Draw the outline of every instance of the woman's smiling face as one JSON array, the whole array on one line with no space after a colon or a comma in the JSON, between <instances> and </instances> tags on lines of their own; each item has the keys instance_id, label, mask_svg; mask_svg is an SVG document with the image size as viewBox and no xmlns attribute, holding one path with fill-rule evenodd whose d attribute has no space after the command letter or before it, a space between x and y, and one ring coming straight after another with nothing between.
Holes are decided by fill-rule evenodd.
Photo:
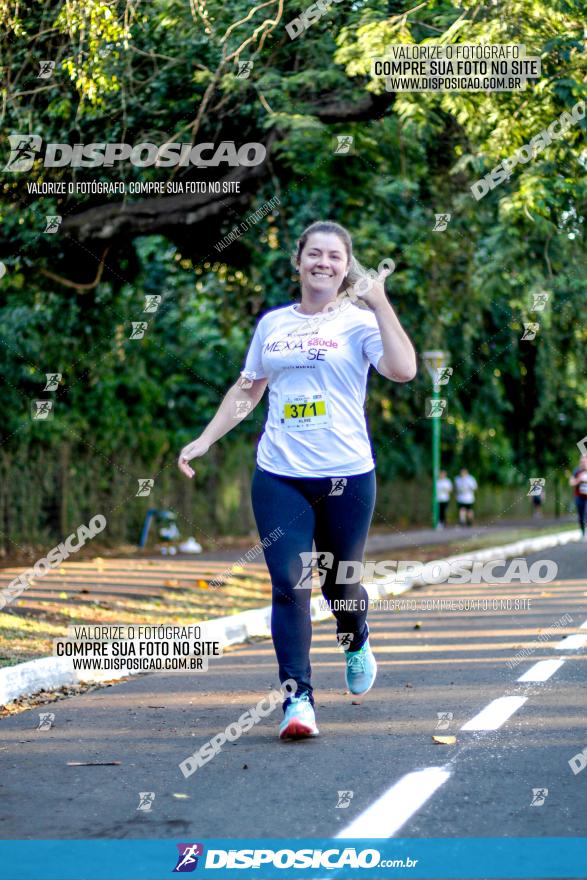
<instances>
[{"instance_id":1,"label":"woman's smiling face","mask_svg":"<svg viewBox=\"0 0 587 880\"><path fill-rule=\"evenodd\" d=\"M301 253L298 267L302 288L309 292L320 293L336 294L343 281L348 265L348 258L344 243L339 236L334 233L315 232L310 235Z\"/></svg>"}]
</instances>

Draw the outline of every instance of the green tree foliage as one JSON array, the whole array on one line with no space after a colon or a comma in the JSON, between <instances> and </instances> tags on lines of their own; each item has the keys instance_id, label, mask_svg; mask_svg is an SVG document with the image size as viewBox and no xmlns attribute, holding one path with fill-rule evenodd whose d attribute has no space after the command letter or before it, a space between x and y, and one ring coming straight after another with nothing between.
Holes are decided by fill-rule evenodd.
<instances>
[{"instance_id":1,"label":"green tree foliage","mask_svg":"<svg viewBox=\"0 0 587 880\"><path fill-rule=\"evenodd\" d=\"M206 0L0 2L3 151L8 156L7 134L40 134L46 142L265 142L269 152L258 179L243 173L241 195L196 200L95 194L40 197L27 191L30 182L222 180L222 169L137 168L126 162L107 168L44 168L38 159L29 175L2 172L0 257L8 269L0 282L0 354L3 376L3 466L8 477L41 451L60 468L84 459L105 499L119 460L129 461L121 480L131 498L137 477L164 472L167 492L155 502L190 506L174 470L177 450L204 427L238 373L258 314L298 296L290 256L302 227L319 218L333 218L350 228L360 262L375 267L385 255L397 262L387 290L418 351L439 347L449 351L454 374L446 390L449 417L443 422L443 458L451 471L465 461L481 482L523 487L530 475L562 474L575 457L587 395L585 383L585 120L580 121L478 202L469 186L587 96L584 2L517 0L482 6L465 0L414 6L392 2L338 3L293 42L284 28L303 9L299 4ZM383 80L371 78L371 60L396 43L520 43L541 60L542 76L520 92L386 93ZM400 387L372 374L368 410L381 484L421 478L428 468L430 424L423 412L430 381L423 368L415 382ZM199 466L209 496L218 497L247 458L251 463L263 416L263 404ZM64 485L55 481L30 530L58 532L80 509L63 501ZM278 195L279 206L223 250L215 245L251 212ZM31 399L53 398L56 416L48 423L30 420ZM236 526L224 508L209 504L209 530ZM352 153L334 153L336 135L353 135ZM64 374L58 392L43 392L47 372ZM43 233L49 214L64 216L60 234ZM530 311L531 293L549 293L545 311ZM524 322L541 323L535 341L521 340ZM55 60L54 76L38 79L40 61ZM452 214L446 232L433 231L437 213ZM156 313L143 312L148 293L162 296ZM130 339L132 322L148 321L143 339ZM238 74L243 62L253 62L248 76ZM242 514L244 501L226 501Z\"/></svg>"}]
</instances>

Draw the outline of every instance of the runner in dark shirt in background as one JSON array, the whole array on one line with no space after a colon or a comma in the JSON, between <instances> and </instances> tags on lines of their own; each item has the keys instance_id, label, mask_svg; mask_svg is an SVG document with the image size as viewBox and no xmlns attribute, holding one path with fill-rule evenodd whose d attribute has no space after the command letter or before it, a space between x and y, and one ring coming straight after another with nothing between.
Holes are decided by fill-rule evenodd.
<instances>
[{"instance_id":1,"label":"runner in dark shirt in background","mask_svg":"<svg viewBox=\"0 0 587 880\"><path fill-rule=\"evenodd\" d=\"M578 467L573 471L573 474L569 481L570 485L574 487L574 494L580 528L583 540L587 540L585 532L585 516L587 504L587 456L581 456L580 463Z\"/></svg>"}]
</instances>

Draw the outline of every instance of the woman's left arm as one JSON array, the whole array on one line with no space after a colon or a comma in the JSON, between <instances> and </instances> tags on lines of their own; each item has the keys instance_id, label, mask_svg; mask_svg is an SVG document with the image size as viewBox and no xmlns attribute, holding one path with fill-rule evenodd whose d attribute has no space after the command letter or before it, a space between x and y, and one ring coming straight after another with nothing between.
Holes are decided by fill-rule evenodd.
<instances>
[{"instance_id":1,"label":"woman's left arm","mask_svg":"<svg viewBox=\"0 0 587 880\"><path fill-rule=\"evenodd\" d=\"M388 379L398 382L406 382L412 380L417 374L417 360L414 348L385 293L384 282L390 271L384 269L372 283L369 289L363 292L356 291L358 297L374 311L379 326L384 352L377 364L377 371Z\"/></svg>"}]
</instances>

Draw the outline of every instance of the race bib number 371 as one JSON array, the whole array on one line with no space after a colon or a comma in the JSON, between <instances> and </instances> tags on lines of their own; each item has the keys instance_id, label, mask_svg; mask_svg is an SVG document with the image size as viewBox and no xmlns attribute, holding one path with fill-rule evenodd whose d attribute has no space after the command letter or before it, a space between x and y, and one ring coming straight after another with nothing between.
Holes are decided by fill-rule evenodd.
<instances>
[{"instance_id":1,"label":"race bib number 371","mask_svg":"<svg viewBox=\"0 0 587 880\"><path fill-rule=\"evenodd\" d=\"M289 431L307 430L330 426L330 415L328 397L326 391L310 395L286 395L282 397L280 408L280 421L283 428Z\"/></svg>"}]
</instances>

